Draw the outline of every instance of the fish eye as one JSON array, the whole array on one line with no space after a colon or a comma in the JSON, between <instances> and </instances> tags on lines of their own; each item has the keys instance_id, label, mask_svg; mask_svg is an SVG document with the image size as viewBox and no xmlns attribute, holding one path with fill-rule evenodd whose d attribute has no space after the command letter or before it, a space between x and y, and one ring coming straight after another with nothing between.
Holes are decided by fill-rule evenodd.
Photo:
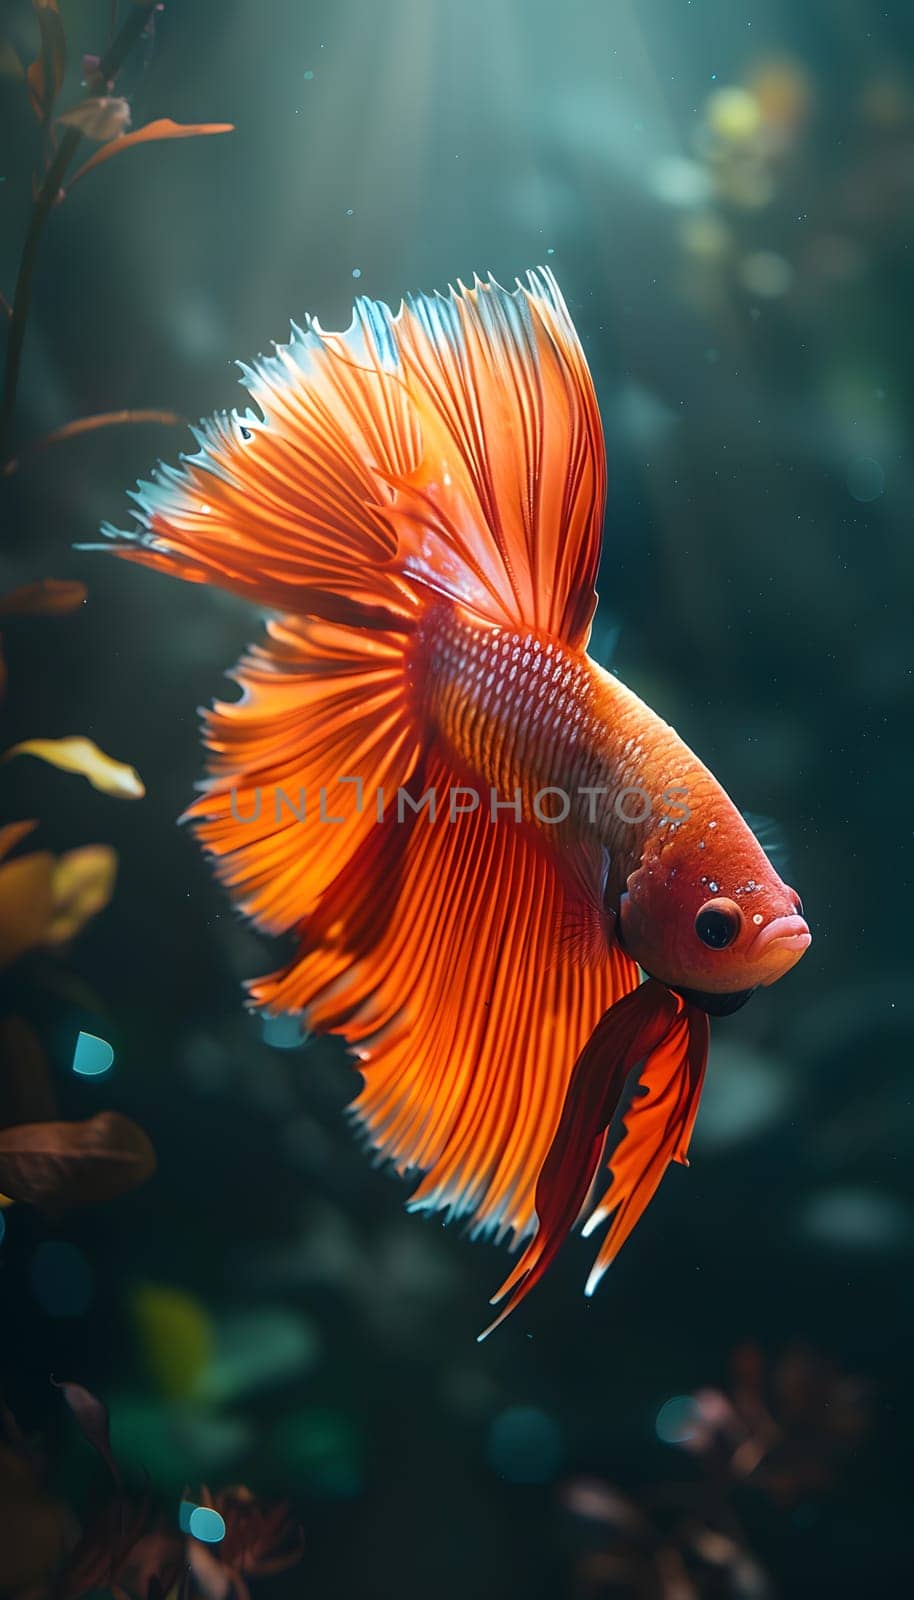
<instances>
[{"instance_id":1,"label":"fish eye","mask_svg":"<svg viewBox=\"0 0 914 1600\"><path fill-rule=\"evenodd\" d=\"M742 924L741 912L734 902L726 899L721 899L708 902L700 908L695 920L695 931L700 940L711 949L723 949L731 945L738 935Z\"/></svg>"}]
</instances>

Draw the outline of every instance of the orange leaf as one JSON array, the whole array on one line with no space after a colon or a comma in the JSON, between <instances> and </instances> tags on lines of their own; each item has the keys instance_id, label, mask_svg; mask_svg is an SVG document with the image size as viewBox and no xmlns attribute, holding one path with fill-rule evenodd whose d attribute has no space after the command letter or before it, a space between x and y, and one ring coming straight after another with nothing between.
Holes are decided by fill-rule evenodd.
<instances>
[{"instance_id":1,"label":"orange leaf","mask_svg":"<svg viewBox=\"0 0 914 1600\"><path fill-rule=\"evenodd\" d=\"M82 434L117 425L141 423L159 423L167 425L182 425L186 419L171 411L150 409L116 411L92 415L76 419L48 433L26 447L22 457L9 459L2 467L3 476L10 476L18 470L22 460L51 445Z\"/></svg>"},{"instance_id":2,"label":"orange leaf","mask_svg":"<svg viewBox=\"0 0 914 1600\"><path fill-rule=\"evenodd\" d=\"M27 81L32 108L39 121L48 121L54 102L63 82L66 66L66 39L56 0L32 0L38 16L41 38L41 53L27 70Z\"/></svg>"},{"instance_id":3,"label":"orange leaf","mask_svg":"<svg viewBox=\"0 0 914 1600\"><path fill-rule=\"evenodd\" d=\"M0 861L12 851L18 843L37 827L37 820L21 820L0 827Z\"/></svg>"},{"instance_id":4,"label":"orange leaf","mask_svg":"<svg viewBox=\"0 0 914 1600\"><path fill-rule=\"evenodd\" d=\"M32 1204L56 1212L68 1206L96 1204L114 1197L146 1181L156 1169L155 1152L146 1134L131 1120L116 1112L105 1112L83 1122L45 1122L20 1125L0 1131L0 1189L14 1200Z\"/></svg>"},{"instance_id":5,"label":"orange leaf","mask_svg":"<svg viewBox=\"0 0 914 1600\"><path fill-rule=\"evenodd\" d=\"M7 618L13 616L54 616L66 614L79 608L87 599L87 589L83 583L73 580L40 579L8 592L0 598L0 616Z\"/></svg>"},{"instance_id":6,"label":"orange leaf","mask_svg":"<svg viewBox=\"0 0 914 1600\"><path fill-rule=\"evenodd\" d=\"M155 120L132 132L111 140L102 146L79 168L70 181L69 188L90 171L119 152L146 142L181 139L185 138L226 133L235 129L233 124L206 124L184 125L167 118Z\"/></svg>"}]
</instances>

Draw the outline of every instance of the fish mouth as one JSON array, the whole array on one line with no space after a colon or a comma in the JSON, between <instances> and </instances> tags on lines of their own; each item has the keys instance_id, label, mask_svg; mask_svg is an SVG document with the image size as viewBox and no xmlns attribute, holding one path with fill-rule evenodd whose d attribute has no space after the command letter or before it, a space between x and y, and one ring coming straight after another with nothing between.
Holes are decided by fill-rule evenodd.
<instances>
[{"instance_id":1,"label":"fish mouth","mask_svg":"<svg viewBox=\"0 0 914 1600\"><path fill-rule=\"evenodd\" d=\"M761 963L765 971L760 980L762 985L769 986L786 973L803 955L811 943L811 933L803 916L796 914L778 917L758 932L750 947L749 954L751 961Z\"/></svg>"}]
</instances>

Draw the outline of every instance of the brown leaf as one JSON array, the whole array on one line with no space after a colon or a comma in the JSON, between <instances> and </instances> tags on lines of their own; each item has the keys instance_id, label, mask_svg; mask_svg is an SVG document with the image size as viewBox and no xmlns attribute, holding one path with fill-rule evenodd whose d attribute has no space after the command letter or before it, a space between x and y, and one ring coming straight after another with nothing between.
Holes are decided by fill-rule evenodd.
<instances>
[{"instance_id":1,"label":"brown leaf","mask_svg":"<svg viewBox=\"0 0 914 1600\"><path fill-rule=\"evenodd\" d=\"M82 177L112 156L142 143L219 134L234 131L234 124L205 124L183 125L164 117L147 124L133 132L112 140L102 146L77 171L69 181L69 189Z\"/></svg>"},{"instance_id":2,"label":"brown leaf","mask_svg":"<svg viewBox=\"0 0 914 1600\"><path fill-rule=\"evenodd\" d=\"M69 1528L65 1508L50 1498L30 1464L20 1452L5 1444L0 1444L0 1512L2 1516L2 1536L0 1540L0 1592L8 1596L30 1589L49 1574L64 1553Z\"/></svg>"},{"instance_id":3,"label":"brown leaf","mask_svg":"<svg viewBox=\"0 0 914 1600\"><path fill-rule=\"evenodd\" d=\"M24 741L6 751L1 759L6 760L21 754L29 754L61 770L84 776L96 790L115 798L128 799L141 799L145 794L145 787L135 768L109 757L91 740L83 736L74 735L58 739L33 739Z\"/></svg>"},{"instance_id":4,"label":"brown leaf","mask_svg":"<svg viewBox=\"0 0 914 1600\"><path fill-rule=\"evenodd\" d=\"M119 1576L122 1588L130 1595L138 1594L152 1600L157 1596L166 1596L178 1593L177 1586L183 1563L183 1540L169 1528L156 1527L142 1535L126 1556Z\"/></svg>"},{"instance_id":5,"label":"brown leaf","mask_svg":"<svg viewBox=\"0 0 914 1600\"><path fill-rule=\"evenodd\" d=\"M67 112L57 117L56 121L60 124L76 128L84 137L100 143L122 136L130 124L131 116L129 104L124 98L114 96L88 97Z\"/></svg>"},{"instance_id":6,"label":"brown leaf","mask_svg":"<svg viewBox=\"0 0 914 1600\"><path fill-rule=\"evenodd\" d=\"M86 1439L101 1456L105 1462L117 1486L121 1485L121 1475L111 1449L108 1412L103 1402L88 1389L76 1383L51 1379L55 1386L61 1391L68 1406Z\"/></svg>"},{"instance_id":7,"label":"brown leaf","mask_svg":"<svg viewBox=\"0 0 914 1600\"><path fill-rule=\"evenodd\" d=\"M49 119L64 78L66 66L66 39L56 0L32 0L38 16L41 38L41 53L27 70L27 81L32 108L39 121L44 122Z\"/></svg>"},{"instance_id":8,"label":"brown leaf","mask_svg":"<svg viewBox=\"0 0 914 1600\"><path fill-rule=\"evenodd\" d=\"M66 943L78 934L89 920L105 908L111 899L117 870L117 854L112 848L102 845L80 847L60 857L55 864L52 879L52 917L42 941L45 948L56 948Z\"/></svg>"},{"instance_id":9,"label":"brown leaf","mask_svg":"<svg viewBox=\"0 0 914 1600\"><path fill-rule=\"evenodd\" d=\"M84 604L88 591L84 584L75 580L39 579L8 592L0 598L0 616L5 618L23 616L54 616L63 615L74 611Z\"/></svg>"},{"instance_id":10,"label":"brown leaf","mask_svg":"<svg viewBox=\"0 0 914 1600\"><path fill-rule=\"evenodd\" d=\"M56 1100L43 1048L35 1031L28 1022L15 1014L0 1018L0 1126L49 1120L55 1117L57 1110Z\"/></svg>"},{"instance_id":11,"label":"brown leaf","mask_svg":"<svg viewBox=\"0 0 914 1600\"><path fill-rule=\"evenodd\" d=\"M38 852L6 862L0 869L0 968L7 966L42 942L51 919L53 904L52 888L54 859L48 852Z\"/></svg>"},{"instance_id":12,"label":"brown leaf","mask_svg":"<svg viewBox=\"0 0 914 1600\"><path fill-rule=\"evenodd\" d=\"M104 1594L124 1600L133 1593L148 1600L162 1600L169 1592L177 1577L177 1563L153 1565L148 1557L144 1562L140 1548L144 1542L144 1531L149 1515L149 1497L130 1502L119 1487L117 1492L101 1506L84 1531L82 1537L69 1554L62 1570L57 1573L53 1592L54 1600L86 1600L89 1595ZM135 1576L140 1580L136 1588L124 1580Z\"/></svg>"},{"instance_id":13,"label":"brown leaf","mask_svg":"<svg viewBox=\"0 0 914 1600\"><path fill-rule=\"evenodd\" d=\"M188 1539L186 1555L188 1564L198 1587L205 1600L227 1600L232 1591L232 1583L230 1574L218 1559L205 1545L194 1539Z\"/></svg>"},{"instance_id":14,"label":"brown leaf","mask_svg":"<svg viewBox=\"0 0 914 1600\"><path fill-rule=\"evenodd\" d=\"M147 1180L155 1170L155 1153L147 1136L134 1122L118 1113L105 1112L83 1122L54 1122L26 1124L0 1131L0 1191L15 1199L55 1213L67 1207L97 1204L126 1192Z\"/></svg>"}]
</instances>

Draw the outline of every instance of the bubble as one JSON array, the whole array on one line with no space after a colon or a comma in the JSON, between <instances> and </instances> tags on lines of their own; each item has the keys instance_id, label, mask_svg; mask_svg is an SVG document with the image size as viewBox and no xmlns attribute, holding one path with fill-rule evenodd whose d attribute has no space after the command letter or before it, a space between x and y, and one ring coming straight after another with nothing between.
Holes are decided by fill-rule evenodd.
<instances>
[{"instance_id":1,"label":"bubble","mask_svg":"<svg viewBox=\"0 0 914 1600\"><path fill-rule=\"evenodd\" d=\"M697 212L687 216L681 226L681 239L684 249L692 256L711 261L719 259L725 255L731 243L731 233L725 222L711 212Z\"/></svg>"},{"instance_id":2,"label":"bubble","mask_svg":"<svg viewBox=\"0 0 914 1600\"><path fill-rule=\"evenodd\" d=\"M562 1446L560 1431L554 1420L542 1411L529 1407L511 1407L500 1413L491 1424L488 1442L488 1459L494 1471L510 1482L522 1484L548 1483L555 1477L561 1464Z\"/></svg>"},{"instance_id":3,"label":"bubble","mask_svg":"<svg viewBox=\"0 0 914 1600\"><path fill-rule=\"evenodd\" d=\"M363 1447L361 1437L354 1423L341 1414L320 1407L286 1414L273 1433L273 1447L286 1472L295 1482L307 1486L310 1491L322 1497L347 1498L359 1492L363 1482Z\"/></svg>"},{"instance_id":4,"label":"bubble","mask_svg":"<svg viewBox=\"0 0 914 1600\"><path fill-rule=\"evenodd\" d=\"M885 490L885 475L881 464L874 458L865 456L854 459L847 468L846 479L848 489L852 497L860 503L870 502L880 497Z\"/></svg>"},{"instance_id":5,"label":"bubble","mask_svg":"<svg viewBox=\"0 0 914 1600\"><path fill-rule=\"evenodd\" d=\"M790 1104L792 1091L789 1071L784 1069L777 1059L747 1045L738 1045L728 1039L719 1045L714 1058L719 1070L709 1075L702 1099L702 1114L696 1127L694 1145L698 1152L722 1150L757 1138L783 1118Z\"/></svg>"},{"instance_id":6,"label":"bubble","mask_svg":"<svg viewBox=\"0 0 914 1600\"><path fill-rule=\"evenodd\" d=\"M805 1236L816 1243L846 1250L851 1249L864 1250L896 1247L904 1243L911 1235L911 1222L905 1207L894 1197L881 1191L849 1187L819 1191L805 1202L800 1215L800 1227Z\"/></svg>"},{"instance_id":7,"label":"bubble","mask_svg":"<svg viewBox=\"0 0 914 1600\"><path fill-rule=\"evenodd\" d=\"M354 208L348 208L346 212L346 216L354 216Z\"/></svg>"},{"instance_id":8,"label":"bubble","mask_svg":"<svg viewBox=\"0 0 914 1600\"><path fill-rule=\"evenodd\" d=\"M206 1404L224 1406L235 1403L259 1388L290 1381L311 1370L319 1361L320 1345L317 1328L296 1310L282 1307L259 1306L227 1313L216 1319L211 1357L194 1384L194 1394Z\"/></svg>"},{"instance_id":9,"label":"bubble","mask_svg":"<svg viewBox=\"0 0 914 1600\"><path fill-rule=\"evenodd\" d=\"M225 1522L221 1515L211 1507L195 1506L188 1519L188 1530L192 1536L205 1543L218 1543L224 1539L226 1530Z\"/></svg>"},{"instance_id":10,"label":"bubble","mask_svg":"<svg viewBox=\"0 0 914 1600\"><path fill-rule=\"evenodd\" d=\"M770 172L760 163L739 162L720 174L718 181L728 202L745 210L760 210L770 204L777 189Z\"/></svg>"},{"instance_id":11,"label":"bubble","mask_svg":"<svg viewBox=\"0 0 914 1600\"><path fill-rule=\"evenodd\" d=\"M361 278L362 273L360 268L354 268L352 271L352 276L355 280Z\"/></svg>"},{"instance_id":12,"label":"bubble","mask_svg":"<svg viewBox=\"0 0 914 1600\"><path fill-rule=\"evenodd\" d=\"M674 206L692 206L709 201L711 195L711 180L706 170L695 161L679 156L666 156L656 163L650 177L650 187L655 197L662 202Z\"/></svg>"},{"instance_id":13,"label":"bubble","mask_svg":"<svg viewBox=\"0 0 914 1600\"><path fill-rule=\"evenodd\" d=\"M111 1045L104 1039L81 1030L77 1037L72 1064L72 1069L75 1074L86 1077L95 1077L105 1074L114 1063L114 1051Z\"/></svg>"},{"instance_id":14,"label":"bubble","mask_svg":"<svg viewBox=\"0 0 914 1600\"><path fill-rule=\"evenodd\" d=\"M781 296L789 289L793 279L793 269L785 258L772 251L758 251L746 256L740 265L739 274L744 287L753 294L766 298L775 298Z\"/></svg>"},{"instance_id":15,"label":"bubble","mask_svg":"<svg viewBox=\"0 0 914 1600\"><path fill-rule=\"evenodd\" d=\"M303 72L303 77L305 81L310 81L314 79L315 75L314 71L309 69Z\"/></svg>"},{"instance_id":16,"label":"bubble","mask_svg":"<svg viewBox=\"0 0 914 1600\"><path fill-rule=\"evenodd\" d=\"M39 1246L32 1260L30 1271L31 1290L39 1304L48 1315L56 1317L76 1317L84 1315L90 1305L92 1296L92 1280L89 1265L81 1251L65 1241L47 1241Z\"/></svg>"},{"instance_id":17,"label":"bubble","mask_svg":"<svg viewBox=\"0 0 914 1600\"><path fill-rule=\"evenodd\" d=\"M709 98L707 105L707 119L712 131L724 140L739 143L751 139L757 132L761 124L761 108L756 98L745 89L738 87L716 89Z\"/></svg>"},{"instance_id":18,"label":"bubble","mask_svg":"<svg viewBox=\"0 0 914 1600\"><path fill-rule=\"evenodd\" d=\"M659 1439L666 1444L683 1444L695 1435L695 1405L691 1396L675 1396L666 1401L659 1410L655 1422L655 1430Z\"/></svg>"}]
</instances>

